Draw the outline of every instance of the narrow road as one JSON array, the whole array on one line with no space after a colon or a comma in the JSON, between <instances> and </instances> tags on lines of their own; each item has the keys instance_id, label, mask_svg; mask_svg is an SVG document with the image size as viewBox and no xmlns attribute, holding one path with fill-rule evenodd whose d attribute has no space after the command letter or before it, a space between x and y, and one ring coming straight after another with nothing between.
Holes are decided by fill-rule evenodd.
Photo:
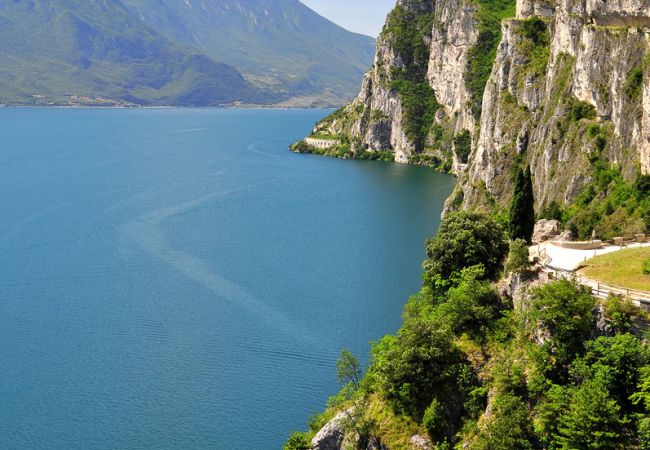
<instances>
[{"instance_id":1,"label":"narrow road","mask_svg":"<svg viewBox=\"0 0 650 450\"><path fill-rule=\"evenodd\" d=\"M580 274L579 270L583 263L592 258L597 256L631 248L650 247L650 243L636 243L624 246L608 246L595 250L579 250L562 248L554 245L550 242L545 242L529 248L531 257L538 257L543 271L555 278L566 279L574 279L579 283L592 289L593 295L600 298L606 298L611 294L623 296L631 300L636 304L645 308L650 308L650 292L641 291L608 284L591 279Z\"/></svg>"}]
</instances>

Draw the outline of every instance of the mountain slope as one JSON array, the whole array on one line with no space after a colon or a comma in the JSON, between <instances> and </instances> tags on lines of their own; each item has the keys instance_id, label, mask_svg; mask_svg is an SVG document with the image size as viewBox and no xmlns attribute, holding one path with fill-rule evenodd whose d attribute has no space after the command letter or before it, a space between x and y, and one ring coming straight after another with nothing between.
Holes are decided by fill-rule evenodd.
<instances>
[{"instance_id":1,"label":"mountain slope","mask_svg":"<svg viewBox=\"0 0 650 450\"><path fill-rule=\"evenodd\" d=\"M192 47L218 60L234 65L257 84L292 97L307 97L303 102L309 104L316 98L327 104L340 103L353 97L362 75L371 64L374 48L374 39L347 31L320 16L297 0L123 0L146 24L170 39Z\"/></svg>"},{"instance_id":2,"label":"mountain slope","mask_svg":"<svg viewBox=\"0 0 650 450\"><path fill-rule=\"evenodd\" d=\"M240 101L267 101L269 97L251 86L234 67L216 61L192 49L171 42L148 27L118 0L14 0L0 2L0 103L20 104L115 103L131 103L145 105L211 106Z\"/></svg>"}]
</instances>

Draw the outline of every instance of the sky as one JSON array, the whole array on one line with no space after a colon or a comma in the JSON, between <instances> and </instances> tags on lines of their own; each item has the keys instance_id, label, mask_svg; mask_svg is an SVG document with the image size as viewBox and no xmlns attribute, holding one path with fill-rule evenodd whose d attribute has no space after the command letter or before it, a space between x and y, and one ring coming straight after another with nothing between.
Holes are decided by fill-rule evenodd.
<instances>
[{"instance_id":1,"label":"sky","mask_svg":"<svg viewBox=\"0 0 650 450\"><path fill-rule=\"evenodd\" d=\"M396 0L300 0L305 4L323 16L329 19L348 30L368 35L374 37L378 36L382 28L388 13L396 4Z\"/></svg>"}]
</instances>

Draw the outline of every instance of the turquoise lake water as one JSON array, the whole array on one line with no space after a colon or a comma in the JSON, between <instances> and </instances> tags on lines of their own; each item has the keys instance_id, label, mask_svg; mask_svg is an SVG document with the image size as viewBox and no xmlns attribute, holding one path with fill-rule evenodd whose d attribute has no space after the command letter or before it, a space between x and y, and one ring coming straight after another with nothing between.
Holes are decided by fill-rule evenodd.
<instances>
[{"instance_id":1,"label":"turquoise lake water","mask_svg":"<svg viewBox=\"0 0 650 450\"><path fill-rule=\"evenodd\" d=\"M436 231L443 202L454 186L454 178L425 169L378 162L348 161L290 153L286 146L307 133L326 110L118 110L0 109L0 449L191 449L242 450L279 449L291 431L305 428L309 416L323 408L327 398L338 390L334 364L342 347L350 349L366 361L371 341L397 329L405 299L419 289L425 238Z\"/></svg>"}]
</instances>

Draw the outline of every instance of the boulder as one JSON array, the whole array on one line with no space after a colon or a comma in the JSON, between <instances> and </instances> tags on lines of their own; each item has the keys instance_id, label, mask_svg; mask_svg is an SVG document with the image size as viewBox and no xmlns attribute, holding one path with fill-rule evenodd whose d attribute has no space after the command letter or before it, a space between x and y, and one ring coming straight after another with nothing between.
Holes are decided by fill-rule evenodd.
<instances>
[{"instance_id":1,"label":"boulder","mask_svg":"<svg viewBox=\"0 0 650 450\"><path fill-rule=\"evenodd\" d=\"M569 242L573 241L573 235L571 231L569 230L567 230L563 232L555 239L558 241L562 241Z\"/></svg>"},{"instance_id":2,"label":"boulder","mask_svg":"<svg viewBox=\"0 0 650 450\"><path fill-rule=\"evenodd\" d=\"M556 237L560 234L560 225L559 221L555 220L550 220L542 219L536 223L534 228L532 240L533 242L538 243L544 242L552 239Z\"/></svg>"},{"instance_id":3,"label":"boulder","mask_svg":"<svg viewBox=\"0 0 650 450\"><path fill-rule=\"evenodd\" d=\"M431 440L426 436L419 435L415 435L410 438L409 442L410 446L413 450L432 450L433 446Z\"/></svg>"},{"instance_id":4,"label":"boulder","mask_svg":"<svg viewBox=\"0 0 650 450\"><path fill-rule=\"evenodd\" d=\"M366 450L389 450L387 447L383 445L379 439L375 438L371 438L366 448Z\"/></svg>"},{"instance_id":5,"label":"boulder","mask_svg":"<svg viewBox=\"0 0 650 450\"><path fill-rule=\"evenodd\" d=\"M345 434L342 423L348 411L344 412L340 413L327 423L314 437L311 443L313 450L341 450Z\"/></svg>"}]
</instances>

